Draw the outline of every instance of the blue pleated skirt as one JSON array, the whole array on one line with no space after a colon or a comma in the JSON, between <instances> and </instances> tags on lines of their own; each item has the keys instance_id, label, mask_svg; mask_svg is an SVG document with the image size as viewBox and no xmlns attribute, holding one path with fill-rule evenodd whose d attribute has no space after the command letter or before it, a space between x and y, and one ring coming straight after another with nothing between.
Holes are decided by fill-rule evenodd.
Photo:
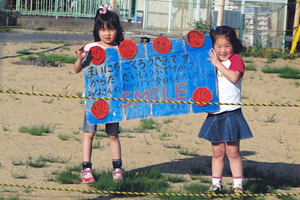
<instances>
[{"instance_id":1,"label":"blue pleated skirt","mask_svg":"<svg viewBox=\"0 0 300 200\"><path fill-rule=\"evenodd\" d=\"M228 142L232 142L237 141L243 139L247 139L253 137L252 133L242 113L241 109L238 109L233 111L229 111L217 114L208 114L208 115L202 126L198 135L198 137L205 139L213 143Z\"/></svg>"}]
</instances>

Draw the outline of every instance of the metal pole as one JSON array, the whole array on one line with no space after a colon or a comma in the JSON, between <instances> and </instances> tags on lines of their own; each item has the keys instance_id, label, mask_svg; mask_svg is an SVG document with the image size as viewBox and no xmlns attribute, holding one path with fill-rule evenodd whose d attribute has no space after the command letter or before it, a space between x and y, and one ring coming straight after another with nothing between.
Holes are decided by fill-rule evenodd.
<instances>
[{"instance_id":1,"label":"metal pole","mask_svg":"<svg viewBox=\"0 0 300 200\"><path fill-rule=\"evenodd\" d=\"M144 0L144 4L143 19L143 29L147 28L147 25L148 21L147 23L148 17L148 0Z\"/></svg>"},{"instance_id":2,"label":"metal pole","mask_svg":"<svg viewBox=\"0 0 300 200\"><path fill-rule=\"evenodd\" d=\"M171 24L172 10L172 0L169 0L170 4L169 2L169 11L168 26L168 31L170 34Z\"/></svg>"},{"instance_id":3,"label":"metal pole","mask_svg":"<svg viewBox=\"0 0 300 200\"><path fill-rule=\"evenodd\" d=\"M242 0L241 5L241 10L240 25L240 31L239 38L241 42L243 39L244 24L245 14L245 0Z\"/></svg>"},{"instance_id":4,"label":"metal pole","mask_svg":"<svg viewBox=\"0 0 300 200\"><path fill-rule=\"evenodd\" d=\"M219 9L217 22L217 26L222 26L223 15L224 9L224 1L226 0L219 0Z\"/></svg>"},{"instance_id":5,"label":"metal pole","mask_svg":"<svg viewBox=\"0 0 300 200\"><path fill-rule=\"evenodd\" d=\"M200 16L199 12L200 14L200 0L197 0L196 11L196 21L198 21L200 17L198 16Z\"/></svg>"},{"instance_id":6,"label":"metal pole","mask_svg":"<svg viewBox=\"0 0 300 200\"><path fill-rule=\"evenodd\" d=\"M20 0L16 0L16 11L20 12Z\"/></svg>"}]
</instances>

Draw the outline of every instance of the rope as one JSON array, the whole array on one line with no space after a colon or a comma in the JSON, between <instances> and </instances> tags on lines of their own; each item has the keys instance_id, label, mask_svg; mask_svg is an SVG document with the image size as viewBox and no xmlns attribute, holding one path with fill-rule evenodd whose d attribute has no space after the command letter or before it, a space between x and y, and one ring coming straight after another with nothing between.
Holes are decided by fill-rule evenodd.
<instances>
[{"instance_id":1,"label":"rope","mask_svg":"<svg viewBox=\"0 0 300 200\"><path fill-rule=\"evenodd\" d=\"M192 194L170 193L161 193L141 192L133 192L115 191L111 191L91 190L71 189L62 188L58 188L44 187L38 186L24 185L12 184L0 183L1 186L19 187L24 188L38 189L47 190L59 191L78 192L84 193L101 194L105 194L126 195L134 195L145 196L149 195L156 196L174 196L195 197L204 197L208 198L215 197L224 197L222 198L229 197L235 197L239 198L246 197L261 197L274 196L278 197L289 196L300 196L300 193L268 193L262 194L264 193L254 194L243 194L239 195L233 194Z\"/></svg>"},{"instance_id":2,"label":"rope","mask_svg":"<svg viewBox=\"0 0 300 200\"><path fill-rule=\"evenodd\" d=\"M70 98L89 99L99 100L100 99L105 100L124 101L142 102L155 103L167 103L186 104L196 104L215 105L232 105L251 106L258 106L287 107L300 107L300 104L268 104L248 103L219 103L205 102L201 102L181 101L173 101L153 100L133 99L116 98L98 97L87 97L68 95L64 95L58 94L60 95L52 94L32 93L24 92L20 92L10 91L0 90L0 93L13 94L25 95L32 96L40 96L53 97Z\"/></svg>"}]
</instances>

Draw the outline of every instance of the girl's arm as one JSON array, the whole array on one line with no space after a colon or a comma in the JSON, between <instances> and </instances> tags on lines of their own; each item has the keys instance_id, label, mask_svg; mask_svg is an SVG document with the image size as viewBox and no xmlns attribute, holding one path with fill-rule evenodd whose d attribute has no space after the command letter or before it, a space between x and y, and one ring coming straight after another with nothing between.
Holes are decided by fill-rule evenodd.
<instances>
[{"instance_id":1,"label":"girl's arm","mask_svg":"<svg viewBox=\"0 0 300 200\"><path fill-rule=\"evenodd\" d=\"M75 73L77 73L81 72L83 68L82 64L82 60L86 57L87 53L87 52L84 51L85 44L84 44L80 46L77 51L74 52L77 54L78 58L74 65L74 69Z\"/></svg>"},{"instance_id":2,"label":"girl's arm","mask_svg":"<svg viewBox=\"0 0 300 200\"><path fill-rule=\"evenodd\" d=\"M225 67L218 58L215 52L211 52L210 50L209 54L210 58L206 58L226 77L226 78L233 83L234 83L238 82L241 77L242 77L242 73L239 71L234 71Z\"/></svg>"}]
</instances>

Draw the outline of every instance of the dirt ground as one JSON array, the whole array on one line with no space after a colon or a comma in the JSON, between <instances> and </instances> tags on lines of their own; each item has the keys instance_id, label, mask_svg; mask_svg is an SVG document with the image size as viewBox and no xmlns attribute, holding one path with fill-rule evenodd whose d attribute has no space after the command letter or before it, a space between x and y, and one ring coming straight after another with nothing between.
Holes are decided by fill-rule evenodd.
<instances>
[{"instance_id":1,"label":"dirt ground","mask_svg":"<svg viewBox=\"0 0 300 200\"><path fill-rule=\"evenodd\" d=\"M42 97L6 94L0 93L1 124L0 131L0 155L0 183L27 185L55 188L94 189L85 184L77 184L67 185L47 180L53 171L66 169L66 166L73 166L81 163L81 142L83 135L80 130L82 126L84 105L80 99ZM123 169L130 170L153 166L161 167L166 174L178 173L187 179L188 183L192 182L188 174L192 165L207 165L210 161L212 153L210 143L197 137L198 132L206 116L205 113L155 118L162 125L160 133L155 130L149 130L145 133L123 133L124 137L121 136ZM281 107L245 106L242 111L253 133L253 138L241 141L241 152L245 166L254 165L260 170L272 169L279 174L284 173L300 177L300 131L300 107ZM73 70L73 64L65 64L60 67L45 67L30 65L18 65L12 63L20 61L20 56L15 53L19 50L29 49L33 52L39 52L47 50L51 53L57 53L75 56L74 51L81 44L72 42L68 46L60 47L64 44L42 43L2 43L0 59L0 89L34 93L75 95L79 92L83 92L83 73L75 74ZM251 58L245 58L245 60L251 60L258 71L246 71L243 83L242 95L244 103L257 103L300 104L300 90L299 81L291 79L283 79L274 74L265 74L260 71L266 65L277 67L291 66L300 70L300 59L292 60L284 60L278 59L275 63L267 64L267 59ZM23 188L0 186L0 197L10 197L17 196L21 199L114 199L118 197L95 194L83 194L79 192L73 192L31 189L27 190ZM95 143L100 141L100 148L93 150L92 162L95 170L106 170L111 168L111 157L109 144L107 139L96 139ZM42 168L33 168L26 165L17 166L12 163L28 160L29 156L35 159L41 156L45 157L50 156L70 160L67 164L48 163ZM19 132L20 127L25 126L42 125L49 125L54 128L54 132L36 136ZM177 149L166 148L165 145L179 145L189 151L199 153L199 157L186 156L179 154ZM121 122L121 127L127 129L137 128L139 120ZM232 181L228 174L224 173L225 187L229 188ZM17 179L13 176L17 174L27 174L27 179ZM68 140L63 141L59 138L61 134L71 136ZM300 188L292 188L285 192L300 192ZM158 138L164 132L169 134L162 140ZM174 184L173 188L180 188L181 184ZM229 171L229 167L227 162L225 171ZM54 99L53 103L44 102ZM171 122L164 124L167 119ZM129 134L134 137L125 137ZM210 177L208 172L205 176Z\"/></svg>"}]
</instances>

